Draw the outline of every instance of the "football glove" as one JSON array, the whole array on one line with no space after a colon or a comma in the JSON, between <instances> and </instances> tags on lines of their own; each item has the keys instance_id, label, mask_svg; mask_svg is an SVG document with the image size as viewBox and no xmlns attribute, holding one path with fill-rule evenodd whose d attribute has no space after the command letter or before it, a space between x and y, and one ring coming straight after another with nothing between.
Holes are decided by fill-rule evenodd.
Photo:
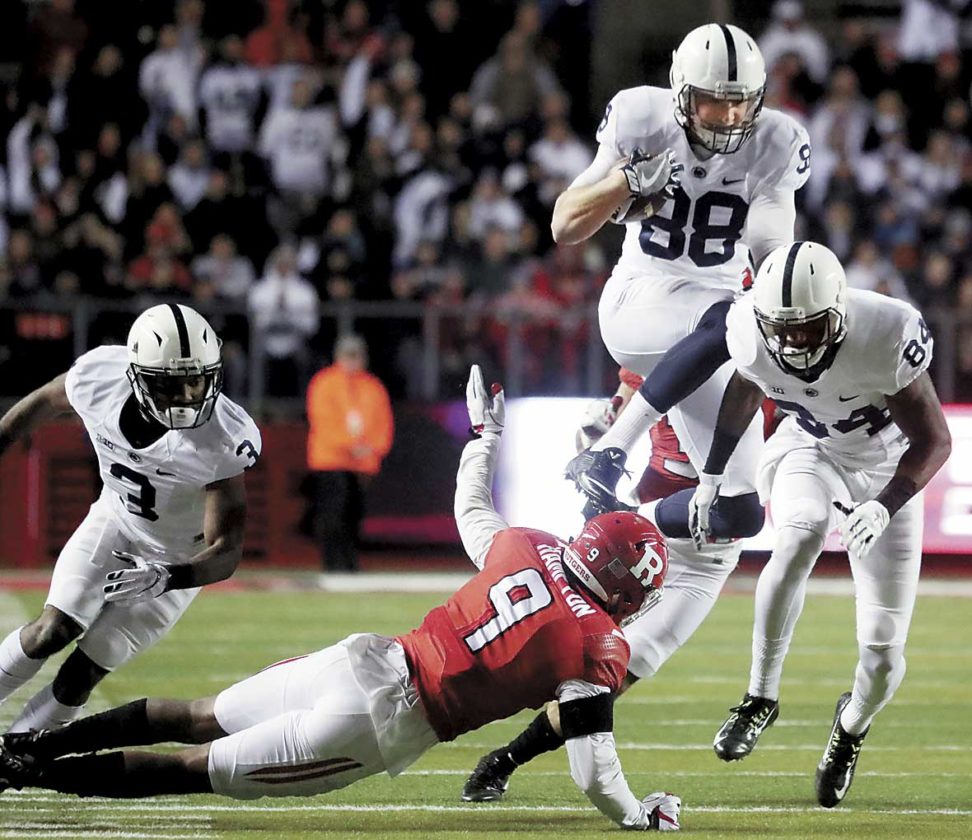
<instances>
[{"instance_id":1,"label":"football glove","mask_svg":"<svg viewBox=\"0 0 972 840\"><path fill-rule=\"evenodd\" d=\"M166 591L171 574L166 564L148 560L132 554L116 550L111 553L115 558L129 567L113 571L106 574L106 583L103 588L106 602L113 602L137 600L146 600L157 597Z\"/></svg>"},{"instance_id":2,"label":"football glove","mask_svg":"<svg viewBox=\"0 0 972 840\"><path fill-rule=\"evenodd\" d=\"M890 514L883 504L873 499L849 509L838 502L834 502L835 507L847 516L840 526L841 541L851 555L859 559L863 558L870 550L889 524Z\"/></svg>"},{"instance_id":3,"label":"football glove","mask_svg":"<svg viewBox=\"0 0 972 840\"><path fill-rule=\"evenodd\" d=\"M707 542L710 528L710 509L717 499L723 476L702 472L699 476L699 483L689 503L689 526L693 541L697 549L701 549Z\"/></svg>"},{"instance_id":4,"label":"football glove","mask_svg":"<svg viewBox=\"0 0 972 840\"><path fill-rule=\"evenodd\" d=\"M643 804L650 814L650 828L661 831L675 831L680 830L679 818L682 801L677 795L665 792L655 792L641 799Z\"/></svg>"},{"instance_id":5,"label":"football glove","mask_svg":"<svg viewBox=\"0 0 972 840\"><path fill-rule=\"evenodd\" d=\"M579 453L589 448L604 435L617 419L619 409L623 401L622 397L616 396L609 400L605 399L594 400L586 406L580 426L575 435L575 444L577 452Z\"/></svg>"},{"instance_id":6,"label":"football glove","mask_svg":"<svg viewBox=\"0 0 972 840\"><path fill-rule=\"evenodd\" d=\"M631 198L622 203L611 217L612 221L619 224L643 220L658 212L667 200L673 196L675 188L680 184L680 179L684 166L674 160L674 152L669 149L658 155L649 155L636 148L621 169L626 178Z\"/></svg>"},{"instance_id":7,"label":"football glove","mask_svg":"<svg viewBox=\"0 0 972 840\"><path fill-rule=\"evenodd\" d=\"M466 388L466 399L471 433L478 437L485 433L501 434L505 423L505 397L500 383L494 383L491 387L491 398L485 387L481 370L478 365L472 365Z\"/></svg>"}]
</instances>

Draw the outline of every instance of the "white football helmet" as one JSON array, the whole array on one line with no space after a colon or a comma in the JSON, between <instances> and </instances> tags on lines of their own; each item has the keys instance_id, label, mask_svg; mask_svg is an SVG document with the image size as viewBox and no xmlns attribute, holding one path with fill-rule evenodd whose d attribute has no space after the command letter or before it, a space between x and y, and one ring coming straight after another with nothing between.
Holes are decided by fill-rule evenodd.
<instances>
[{"instance_id":1,"label":"white football helmet","mask_svg":"<svg viewBox=\"0 0 972 840\"><path fill-rule=\"evenodd\" d=\"M776 249L766 257L757 274L752 291L754 309L761 336L772 357L786 372L799 374L810 370L823 359L828 350L842 341L846 333L846 308L847 286L844 270L835 254L822 244L811 242L796 242Z\"/></svg>"},{"instance_id":2,"label":"white football helmet","mask_svg":"<svg viewBox=\"0 0 972 840\"><path fill-rule=\"evenodd\" d=\"M144 414L170 429L184 429L198 427L210 419L222 387L221 342L205 319L190 307L179 304L163 304L149 308L135 320L128 335L127 344L130 365L127 374L135 395Z\"/></svg>"},{"instance_id":3,"label":"white football helmet","mask_svg":"<svg viewBox=\"0 0 972 840\"><path fill-rule=\"evenodd\" d=\"M675 100L675 118L688 134L691 141L714 153L726 154L735 153L752 133L763 104L766 80L765 62L755 41L739 27L712 23L693 29L673 53L670 81ZM697 101L700 96L737 103L744 103L745 111L739 123L733 126L703 121L697 113Z\"/></svg>"}]
</instances>

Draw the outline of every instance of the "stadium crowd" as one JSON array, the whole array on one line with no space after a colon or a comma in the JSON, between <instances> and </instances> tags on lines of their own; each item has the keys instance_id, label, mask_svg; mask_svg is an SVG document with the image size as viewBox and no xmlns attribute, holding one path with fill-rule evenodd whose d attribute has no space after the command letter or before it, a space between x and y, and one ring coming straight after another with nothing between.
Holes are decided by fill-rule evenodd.
<instances>
[{"instance_id":1,"label":"stadium crowd","mask_svg":"<svg viewBox=\"0 0 972 840\"><path fill-rule=\"evenodd\" d=\"M352 300L409 301L443 307L471 301L478 315L443 319L439 337L442 371L462 376L470 361L491 357L503 365L510 323L503 313L527 312L525 383L532 392L572 392L578 387L586 322L563 317L596 300L617 244L616 230L579 246L554 248L548 227L555 198L592 157L594 124L585 63L573 52L590 24L592 2L404 0L180 0L176 3L66 0L4 3L0 56L0 303L88 297L113 301L181 298L198 306L222 301L253 319L269 357L293 363L298 375L268 382L304 382L333 343L334 333L320 327L319 304ZM847 266L849 284L912 300L925 310L972 311L972 131L969 44L961 42L961 2L904 0L899 20L845 15L831 21L828 40L807 20L799 0L781 0L763 10L764 32L754 28L768 63L766 106L784 109L806 123L813 145L813 177L799 196L798 234L827 244ZM405 320L382 325L378 368L396 395L412 393L411 372L420 347L421 324ZM12 361L25 331L69 328L20 318L2 322L0 367L11 384L27 375ZM216 320L227 341L229 387L245 379L246 317ZM972 400L972 322L956 336L957 397ZM107 312L91 344L120 328Z\"/></svg>"}]
</instances>

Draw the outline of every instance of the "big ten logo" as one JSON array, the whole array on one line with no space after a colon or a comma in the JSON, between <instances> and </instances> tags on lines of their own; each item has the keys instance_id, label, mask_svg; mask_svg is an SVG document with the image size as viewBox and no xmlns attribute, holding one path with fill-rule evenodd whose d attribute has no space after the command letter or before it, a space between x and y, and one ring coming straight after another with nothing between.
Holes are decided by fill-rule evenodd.
<instances>
[{"instance_id":1,"label":"big ten logo","mask_svg":"<svg viewBox=\"0 0 972 840\"><path fill-rule=\"evenodd\" d=\"M968 537L972 540L972 414L958 416L949 411L948 423L952 437L952 452L945 469L949 485L943 492L939 523L942 534L954 537Z\"/></svg>"}]
</instances>

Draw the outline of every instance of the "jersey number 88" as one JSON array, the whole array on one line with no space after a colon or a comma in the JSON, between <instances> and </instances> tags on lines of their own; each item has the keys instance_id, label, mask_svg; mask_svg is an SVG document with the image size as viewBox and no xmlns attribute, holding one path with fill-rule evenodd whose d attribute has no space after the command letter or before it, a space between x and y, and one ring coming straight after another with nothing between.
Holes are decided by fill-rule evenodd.
<instances>
[{"instance_id":1,"label":"jersey number 88","mask_svg":"<svg viewBox=\"0 0 972 840\"><path fill-rule=\"evenodd\" d=\"M748 204L740 195L715 191L705 193L694 202L694 213L692 199L680 188L676 187L671 204L671 218L666 218L656 214L643 222L639 240L642 249L647 255L666 260L675 260L684 255L688 243L687 253L697 267L706 268L722 264L729 261L734 255L736 242L741 237L748 213ZM712 222L713 211L716 207L729 211L729 218L725 223L716 224ZM667 233L668 241L665 246L653 240L655 231ZM713 251L705 250L709 240L722 240L721 249ZM692 213L692 233L687 237L685 228Z\"/></svg>"}]
</instances>

